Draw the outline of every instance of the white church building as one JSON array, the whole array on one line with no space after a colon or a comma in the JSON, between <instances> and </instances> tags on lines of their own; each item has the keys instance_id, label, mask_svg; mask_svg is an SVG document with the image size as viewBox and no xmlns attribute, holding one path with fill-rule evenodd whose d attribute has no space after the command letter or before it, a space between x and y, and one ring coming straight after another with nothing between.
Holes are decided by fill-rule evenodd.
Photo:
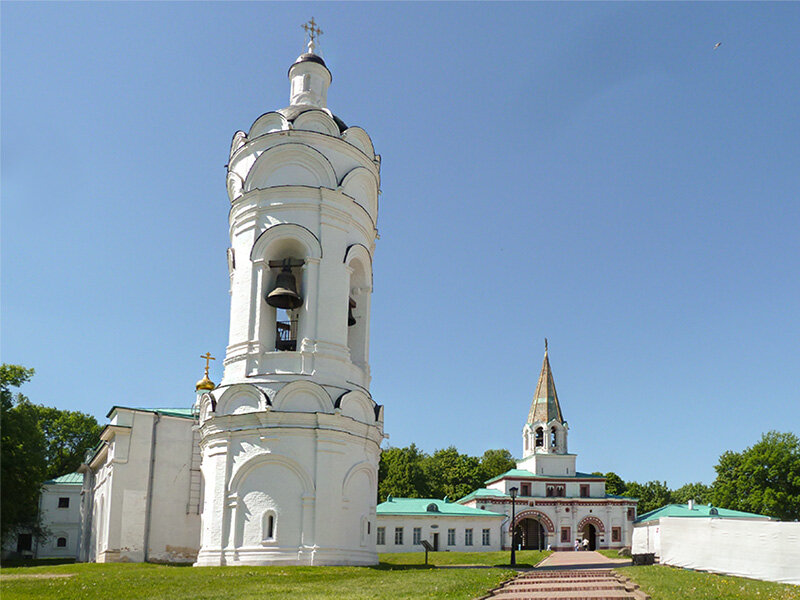
<instances>
[{"instance_id":1,"label":"white church building","mask_svg":"<svg viewBox=\"0 0 800 600\"><path fill-rule=\"evenodd\" d=\"M196 565L327 564L369 565L377 563L375 522L378 465L383 434L383 409L370 397L369 330L372 266L377 230L380 159L364 129L348 126L327 107L327 91L333 77L314 45L319 32L312 20L308 50L289 67L290 106L259 116L247 132L239 131L232 138L226 185L231 206L229 223L230 329L222 382L216 387L206 376L199 382L193 410L112 408L99 448L84 466L82 559L99 561L193 561Z\"/></svg>"},{"instance_id":2,"label":"white church building","mask_svg":"<svg viewBox=\"0 0 800 600\"><path fill-rule=\"evenodd\" d=\"M579 472L576 468L577 455L568 452L568 424L563 416L556 390L545 341L545 352L541 371L522 435L523 459L517 463L517 467L486 482L487 487L476 490L457 502L468 506L506 514L509 518L503 525L504 544L510 548L512 525L515 531L514 540L518 547L526 549L570 550L576 540L587 540L591 550L630 547L638 500L605 494L605 477Z\"/></svg>"}]
</instances>

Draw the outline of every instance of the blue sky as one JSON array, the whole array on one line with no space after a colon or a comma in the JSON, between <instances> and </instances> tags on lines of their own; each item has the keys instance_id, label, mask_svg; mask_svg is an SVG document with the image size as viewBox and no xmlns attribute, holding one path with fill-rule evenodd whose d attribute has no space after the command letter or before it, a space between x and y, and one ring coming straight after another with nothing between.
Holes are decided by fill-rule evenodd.
<instances>
[{"instance_id":1,"label":"blue sky","mask_svg":"<svg viewBox=\"0 0 800 600\"><path fill-rule=\"evenodd\" d=\"M36 367L36 378L23 389L36 402L89 412L102 421L110 405L189 406L207 349L223 358L228 328L227 212L225 169L231 136L265 112L288 104L287 68L304 48L301 24L313 15L323 28L322 52L334 76L328 104L346 123L365 127L384 160L370 348L374 398L383 405L391 445L417 444L428 451L453 444L471 455L502 446L521 454L520 435L540 369L545 335L549 338L552 368L580 470L617 471L625 480L712 481L719 454L751 445L770 429L800 432L800 121L798 117L800 3L466 3L228 3L2 3L2 361ZM222 360L215 361L211 378L220 381Z\"/></svg>"}]
</instances>

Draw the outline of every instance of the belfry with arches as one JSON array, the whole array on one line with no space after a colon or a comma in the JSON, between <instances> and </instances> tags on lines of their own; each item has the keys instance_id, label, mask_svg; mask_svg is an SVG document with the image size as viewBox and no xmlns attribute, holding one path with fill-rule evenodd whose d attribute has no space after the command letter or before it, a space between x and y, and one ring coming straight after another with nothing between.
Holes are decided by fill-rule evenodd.
<instances>
[{"instance_id":1,"label":"belfry with arches","mask_svg":"<svg viewBox=\"0 0 800 600\"><path fill-rule=\"evenodd\" d=\"M563 417L550 365L547 344L545 340L545 352L541 371L527 419L522 430L523 457L515 468L486 482L486 487L476 490L458 501L463 505L508 515L502 529L503 546L509 548L513 542L518 549L539 549L568 550L573 548L576 541L588 540L589 550L630 547L637 500L606 494L604 477L576 471L576 455L568 452L568 423Z\"/></svg>"}]
</instances>

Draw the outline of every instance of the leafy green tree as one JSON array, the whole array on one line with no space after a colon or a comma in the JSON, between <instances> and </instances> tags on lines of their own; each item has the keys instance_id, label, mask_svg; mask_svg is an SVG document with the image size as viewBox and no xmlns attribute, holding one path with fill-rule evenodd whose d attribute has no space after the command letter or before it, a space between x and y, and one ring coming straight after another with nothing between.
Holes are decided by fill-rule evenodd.
<instances>
[{"instance_id":1,"label":"leafy green tree","mask_svg":"<svg viewBox=\"0 0 800 600\"><path fill-rule=\"evenodd\" d=\"M411 497L416 498L429 496L429 488L423 464L428 457L413 444L404 448L389 448L382 451L379 467L379 479L378 490L379 502L385 501L389 495L397 497Z\"/></svg>"},{"instance_id":2,"label":"leafy green tree","mask_svg":"<svg viewBox=\"0 0 800 600\"><path fill-rule=\"evenodd\" d=\"M624 481L620 476L613 472L608 472L604 474L601 472L594 472L591 474L606 477L606 487L605 489L607 494L624 496L626 491L626 485Z\"/></svg>"},{"instance_id":3,"label":"leafy green tree","mask_svg":"<svg viewBox=\"0 0 800 600\"><path fill-rule=\"evenodd\" d=\"M92 449L97 443L102 429L94 417L78 411L61 410L51 407L34 405L38 412L39 425L45 437L46 442L45 451L47 466L46 479L54 478L64 474L75 472L82 462L87 451Z\"/></svg>"},{"instance_id":4,"label":"leafy green tree","mask_svg":"<svg viewBox=\"0 0 800 600\"><path fill-rule=\"evenodd\" d=\"M23 526L38 532L38 498L41 485L45 479L46 463L44 450L45 438L39 427L37 414L32 405L22 393L12 393L12 388L20 387L34 375L34 370L16 365L1 364L0 369L0 422L2 426L0 437L0 532L3 544Z\"/></svg>"},{"instance_id":5,"label":"leafy green tree","mask_svg":"<svg viewBox=\"0 0 800 600\"><path fill-rule=\"evenodd\" d=\"M512 469L516 468L516 462L508 449L491 449L485 451L480 460L480 464L482 471L482 476L483 481L479 487L483 487L483 483L487 480L502 474Z\"/></svg>"},{"instance_id":6,"label":"leafy green tree","mask_svg":"<svg viewBox=\"0 0 800 600\"><path fill-rule=\"evenodd\" d=\"M713 503L720 507L767 515L784 520L800 519L800 440L796 434L771 431L764 434L759 442L739 453L731 451L723 453L715 467L718 476L712 486Z\"/></svg>"},{"instance_id":7,"label":"leafy green tree","mask_svg":"<svg viewBox=\"0 0 800 600\"><path fill-rule=\"evenodd\" d=\"M628 482L626 485L626 490L623 495L627 497L638 498L637 514L641 515L671 503L671 494L666 482L654 481L650 481L644 484L640 484L636 482Z\"/></svg>"},{"instance_id":8,"label":"leafy green tree","mask_svg":"<svg viewBox=\"0 0 800 600\"><path fill-rule=\"evenodd\" d=\"M687 504L689 500L693 500L699 504L705 504L711 501L711 487L700 482L689 483L671 492L672 499L672 503L683 504Z\"/></svg>"},{"instance_id":9,"label":"leafy green tree","mask_svg":"<svg viewBox=\"0 0 800 600\"><path fill-rule=\"evenodd\" d=\"M69 411L33 404L21 393L14 394L11 390L30 380L35 371L20 366L3 364L0 368L0 380L2 384L0 403L2 430L0 445L1 464L0 469L0 535L5 540L22 528L29 529L35 534L41 534L38 518L39 494L44 481L76 470L81 463L85 453L97 443L101 429L94 417L75 411Z\"/></svg>"},{"instance_id":10,"label":"leafy green tree","mask_svg":"<svg viewBox=\"0 0 800 600\"><path fill-rule=\"evenodd\" d=\"M483 472L478 458L464 454L460 454L454 446L435 451L425 462L424 466L426 477L430 487L431 497L442 498L446 496L452 500L458 499L483 486Z\"/></svg>"}]
</instances>

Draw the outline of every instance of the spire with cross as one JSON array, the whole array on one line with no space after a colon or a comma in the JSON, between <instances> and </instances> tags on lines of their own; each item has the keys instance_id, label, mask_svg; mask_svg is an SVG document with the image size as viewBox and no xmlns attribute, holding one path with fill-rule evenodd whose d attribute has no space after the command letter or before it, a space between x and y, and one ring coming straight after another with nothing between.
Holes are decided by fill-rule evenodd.
<instances>
[{"instance_id":1,"label":"spire with cross","mask_svg":"<svg viewBox=\"0 0 800 600\"><path fill-rule=\"evenodd\" d=\"M313 15L309 22L306 23L301 26L305 31L309 38L308 45L308 52L313 53L317 45L319 36L320 36L324 33L315 22Z\"/></svg>"}]
</instances>

